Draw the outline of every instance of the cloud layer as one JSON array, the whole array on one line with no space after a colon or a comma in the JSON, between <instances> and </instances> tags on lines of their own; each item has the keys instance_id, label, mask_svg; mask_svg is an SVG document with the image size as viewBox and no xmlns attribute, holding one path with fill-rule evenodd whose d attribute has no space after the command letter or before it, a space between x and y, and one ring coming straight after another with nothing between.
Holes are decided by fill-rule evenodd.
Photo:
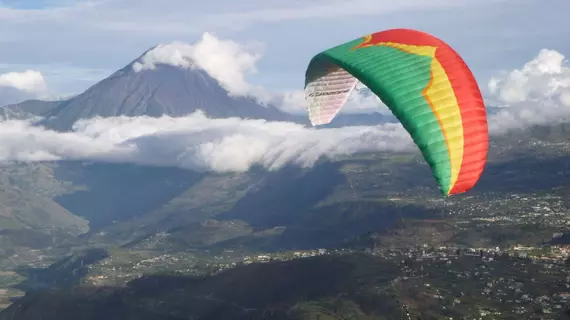
<instances>
[{"instance_id":1,"label":"cloud layer","mask_svg":"<svg viewBox=\"0 0 570 320\"><path fill-rule=\"evenodd\" d=\"M6 66L0 72L31 69L42 71L55 95L79 93L126 64L146 49L158 43L180 40L192 42L206 30L241 41L255 39L267 44L266 57L258 66L265 83L282 88L298 88L308 57L322 49L370 32L398 26L421 29L440 36L457 49L475 69L478 79L487 81L488 73L502 67L512 68L525 61L525 57L539 48L550 47L566 53L570 47L569 41L560 40L570 37L570 20L566 19L566 12L570 11L570 3L566 0L551 0L546 7L541 0L524 0L515 6L507 0L444 0L432 1L412 0L385 2L370 0L337 0L283 1L242 0L238 2L227 0L203 1L170 0L168 7L155 0L62 0L21 1L0 1L0 62Z\"/></svg>"},{"instance_id":2,"label":"cloud layer","mask_svg":"<svg viewBox=\"0 0 570 320\"><path fill-rule=\"evenodd\" d=\"M272 104L287 112L299 114L306 113L307 104L303 90L297 90L281 92L272 92L259 85L251 84L247 77L257 73L256 63L262 58L263 47L258 44L241 44L231 40L221 39L209 33L204 33L201 39L193 45L177 42L157 46L142 56L133 66L134 71L151 70L159 64L166 64L183 68L202 68L233 95L255 97L261 104ZM520 68L492 77L487 87L489 91L488 101L495 107L510 108L499 112L494 123L490 123L493 132L503 131L532 124L543 124L555 121L567 121L567 112L570 108L570 68L563 54L554 50L542 49L535 58L525 64ZM377 112L385 114L391 114L390 110L361 83L355 88L345 106L341 109L341 113L364 113Z\"/></svg>"},{"instance_id":3,"label":"cloud layer","mask_svg":"<svg viewBox=\"0 0 570 320\"><path fill-rule=\"evenodd\" d=\"M369 127L319 128L309 128L291 123L233 118L225 119L209 119L200 112L181 118L124 117L83 120L76 123L72 132L59 133L35 126L32 121L10 120L0 121L0 162L25 161L87 160L91 161L124 162L148 165L173 166L191 169L221 172L246 171L254 165L260 165L270 170L278 169L289 163L305 166L311 166L322 157L332 157L363 152L392 151L418 151L408 134L398 122ZM531 125L570 121L570 105L567 98L570 93L570 65L558 51L544 49L533 59L520 68L493 78L489 84L491 95L488 100L500 107L499 112L489 116L489 128L491 135L500 135L511 129L527 127ZM222 69L215 70L215 63L208 64L199 59L201 66L229 88L237 88L233 92L253 92L244 75L246 68L240 65L224 74ZM168 54L153 54L141 59L136 67L140 71L146 68L152 69L153 64L169 62L186 68L184 55L171 53L181 49L162 47ZM205 35L206 41L200 55L207 55L209 51L224 45L233 45L232 57L243 54L234 43L221 43L212 35ZM30 82L12 80L18 77L5 77L21 88L35 88ZM255 54L250 54L249 58L242 58L243 65L254 68ZM230 58L218 54L217 61L227 64ZM192 47L184 47L190 52L199 48L199 44ZM374 96L363 94L363 98L373 100ZM292 95L288 99L298 99Z\"/></svg>"},{"instance_id":4,"label":"cloud layer","mask_svg":"<svg viewBox=\"0 0 570 320\"><path fill-rule=\"evenodd\" d=\"M491 94L489 101L501 109L493 118L493 122L490 123L490 130L497 133L501 133L514 128L522 128L532 125L539 125L561 123L570 121L570 66L564 55L554 50L542 49L536 57L520 68L491 79L488 86Z\"/></svg>"},{"instance_id":5,"label":"cloud layer","mask_svg":"<svg viewBox=\"0 0 570 320\"><path fill-rule=\"evenodd\" d=\"M187 68L198 67L204 70L211 76L217 80L226 90L235 95L242 95L255 94L259 89L247 82L246 77L250 74L256 73L257 71L255 64L261 56L261 52L256 52L254 47L241 44L231 40L222 40L211 34L206 32L198 42L193 45L180 42L159 45L147 52L133 64L133 69L137 72L154 69L159 64L166 64L182 68Z\"/></svg>"},{"instance_id":6,"label":"cloud layer","mask_svg":"<svg viewBox=\"0 0 570 320\"><path fill-rule=\"evenodd\" d=\"M261 120L245 120L237 118L219 119L210 119L198 112L189 116L180 118L163 117L159 118L137 117L98 118L77 122L72 133L59 133L32 126L31 121L0 121L0 161L85 160L134 163L138 164L179 167L197 170L212 170L217 172L246 171L255 163L271 170L278 169L288 163L311 167L322 155L332 157L366 151L405 150L412 146L410 137L399 124L388 124L372 127L353 127L337 129L317 129L286 122L268 122Z\"/></svg>"},{"instance_id":7,"label":"cloud layer","mask_svg":"<svg viewBox=\"0 0 570 320\"><path fill-rule=\"evenodd\" d=\"M190 44L179 42L158 45L145 53L132 65L133 71L138 72L155 69L158 65L163 64L181 68L199 68L204 70L232 95L237 96L251 96L261 103L274 105L287 112L305 114L307 106L303 90L273 92L260 85L253 84L247 79L258 72L256 65L263 55L263 46L257 43L243 44L231 40L221 39L212 34L205 32L199 41L194 44ZM387 107L360 82L357 89L353 91L346 105L341 109L341 113L368 113L373 112L390 113Z\"/></svg>"},{"instance_id":8,"label":"cloud layer","mask_svg":"<svg viewBox=\"0 0 570 320\"><path fill-rule=\"evenodd\" d=\"M41 92L45 92L47 88L45 81L42 74L40 72L32 70L27 70L23 72L12 72L0 75L0 86L6 86L13 87L19 90L35 93Z\"/></svg>"},{"instance_id":9,"label":"cloud layer","mask_svg":"<svg viewBox=\"0 0 570 320\"><path fill-rule=\"evenodd\" d=\"M28 70L21 72L12 72L0 74L0 106L16 103L27 99L36 98L43 96L48 92L45 80L41 72L33 70Z\"/></svg>"}]
</instances>

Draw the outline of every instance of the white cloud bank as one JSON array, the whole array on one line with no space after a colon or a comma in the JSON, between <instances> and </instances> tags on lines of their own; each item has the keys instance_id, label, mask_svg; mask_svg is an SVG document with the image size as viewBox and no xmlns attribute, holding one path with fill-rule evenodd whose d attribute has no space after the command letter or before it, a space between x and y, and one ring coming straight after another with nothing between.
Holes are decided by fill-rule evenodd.
<instances>
[{"instance_id":1,"label":"white cloud bank","mask_svg":"<svg viewBox=\"0 0 570 320\"><path fill-rule=\"evenodd\" d=\"M532 125L539 125L561 123L570 121L570 66L564 55L554 50L542 49L535 59L531 60L521 68L491 79L489 83L489 89L492 96L490 100L502 109L494 116L489 129L494 132L501 133L513 128L522 128Z\"/></svg>"},{"instance_id":2,"label":"white cloud bank","mask_svg":"<svg viewBox=\"0 0 570 320\"><path fill-rule=\"evenodd\" d=\"M206 32L199 41L194 44L179 42L159 45L147 52L133 64L133 70L137 72L155 69L158 65L163 64L183 68L199 68L204 70L232 95L237 96L249 96L253 97L262 104L272 104L287 112L294 113L305 113L307 106L302 89L283 92L271 92L258 85L251 84L246 78L258 72L256 64L262 56L262 46L256 43L250 44L241 44L232 40L220 39L214 35ZM356 90L354 90L349 100L341 112L346 113L364 113L377 112L391 114L388 109L374 94L366 94L366 87L360 83Z\"/></svg>"},{"instance_id":3,"label":"white cloud bank","mask_svg":"<svg viewBox=\"0 0 570 320\"><path fill-rule=\"evenodd\" d=\"M398 123L372 127L355 127L336 129L317 129L286 122L268 122L261 120L245 120L237 118L219 119L209 119L199 112L189 116L179 118L163 117L159 118L137 117L98 118L77 122L72 133L59 133L32 126L30 122L13 120L0 122L0 160L5 162L20 161L89 160L95 161L124 162L149 165L173 166L197 170L212 170L217 172L246 171L255 163L271 170L278 169L289 163L310 167L322 156L340 156L364 151L405 150L412 146L409 136Z\"/></svg>"},{"instance_id":4,"label":"white cloud bank","mask_svg":"<svg viewBox=\"0 0 570 320\"><path fill-rule=\"evenodd\" d=\"M256 64L262 57L262 47L258 44L241 44L231 40L220 39L209 33L204 33L201 39L193 45L177 42L158 46L145 54L132 66L135 71L151 70L161 63L183 68L199 68L204 70L234 96L252 96L263 104L272 104L287 112L305 115L307 106L303 90L294 90L283 92L271 92L258 85L251 84L247 77L257 72ZM532 124L543 124L555 121L567 121L567 112L570 108L570 67L562 54L554 50L542 49L536 57L521 68L492 78L488 85L491 95L488 100L495 106L507 108L501 111L490 124L491 131L496 132L503 131ZM390 115L391 111L375 96L363 84L359 83L340 113L366 113L377 112Z\"/></svg>"},{"instance_id":5,"label":"white cloud bank","mask_svg":"<svg viewBox=\"0 0 570 320\"><path fill-rule=\"evenodd\" d=\"M187 68L198 67L204 70L221 84L226 90L235 95L245 95L256 92L256 88L247 82L246 78L248 74L252 74L257 72L255 64L261 56L261 52L256 52L254 46L240 44L232 40L221 40L207 32L202 35L202 39L193 45L180 42L175 42L168 44L161 44L145 53L138 61L133 64L133 69L138 72L144 70L152 70L159 64L168 64L176 67Z\"/></svg>"},{"instance_id":6,"label":"white cloud bank","mask_svg":"<svg viewBox=\"0 0 570 320\"><path fill-rule=\"evenodd\" d=\"M11 72L0 75L0 86L7 86L15 88L24 91L32 93L45 92L47 88L43 75L40 72L32 70L27 70L23 72Z\"/></svg>"},{"instance_id":7,"label":"white cloud bank","mask_svg":"<svg viewBox=\"0 0 570 320\"><path fill-rule=\"evenodd\" d=\"M0 106L16 103L27 99L36 98L46 95L48 91L46 82L41 72L33 70L28 70L21 72L12 72L0 74Z\"/></svg>"},{"instance_id":8,"label":"white cloud bank","mask_svg":"<svg viewBox=\"0 0 570 320\"><path fill-rule=\"evenodd\" d=\"M272 171L290 163L305 166L312 166L319 158L353 154L363 152L417 150L410 137L400 124L388 124L366 127L348 127L331 129L309 128L291 123L233 118L225 119L209 119L199 112L186 117L178 118L125 117L83 120L76 123L72 132L60 133L33 126L30 121L7 120L0 122L0 162L23 161L85 160L92 161L123 162L148 165L173 166L191 169L221 172L236 171L246 171L254 165L260 165ZM570 90L570 67L562 54L551 50L541 50L537 57L520 68L493 79L488 83L493 94L491 98L502 107L498 113L489 116L489 127L491 135L499 135L510 129L570 120L570 106L567 101ZM184 66L184 59L170 60L171 55L156 55L141 60L140 71L167 58L173 63ZM219 76L218 80L232 82L243 69L238 68L226 75ZM251 59L243 59L253 66ZM207 69L213 76L217 73ZM214 63L207 68L214 68Z\"/></svg>"}]
</instances>

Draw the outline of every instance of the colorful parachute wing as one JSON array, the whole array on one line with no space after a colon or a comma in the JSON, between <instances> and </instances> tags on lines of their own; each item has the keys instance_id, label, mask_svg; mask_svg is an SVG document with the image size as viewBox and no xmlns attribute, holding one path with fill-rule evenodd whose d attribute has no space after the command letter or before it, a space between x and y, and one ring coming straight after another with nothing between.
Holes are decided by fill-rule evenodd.
<instances>
[{"instance_id":1,"label":"colorful parachute wing","mask_svg":"<svg viewBox=\"0 0 570 320\"><path fill-rule=\"evenodd\" d=\"M479 87L473 75L465 63L455 51L441 40L424 32L406 29L393 29L372 34L337 46L317 54L310 62L306 73L305 94L309 104L308 112L311 123L317 125L330 123L345 103L358 82L362 82L387 105L409 133L430 166L442 193L447 196L466 192L474 186L482 174L486 161L488 149L488 132L486 111Z\"/></svg>"}]
</instances>

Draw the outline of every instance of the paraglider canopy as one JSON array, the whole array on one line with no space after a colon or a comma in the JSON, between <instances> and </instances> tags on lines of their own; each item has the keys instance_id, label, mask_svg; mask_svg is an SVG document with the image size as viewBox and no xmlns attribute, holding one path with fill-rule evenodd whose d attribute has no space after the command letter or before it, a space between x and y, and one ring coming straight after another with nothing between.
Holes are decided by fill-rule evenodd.
<instances>
[{"instance_id":1,"label":"paraglider canopy","mask_svg":"<svg viewBox=\"0 0 570 320\"><path fill-rule=\"evenodd\" d=\"M446 196L466 192L474 186L482 174L486 161L488 149L488 132L486 112L481 93L474 76L459 55L448 45L441 40L424 32L407 29L393 29L368 35L326 50L313 57L306 71L305 96L309 103L308 111L311 124L318 125L330 123L345 103L359 81L368 87L393 113L409 133L430 166L442 193Z\"/></svg>"}]
</instances>

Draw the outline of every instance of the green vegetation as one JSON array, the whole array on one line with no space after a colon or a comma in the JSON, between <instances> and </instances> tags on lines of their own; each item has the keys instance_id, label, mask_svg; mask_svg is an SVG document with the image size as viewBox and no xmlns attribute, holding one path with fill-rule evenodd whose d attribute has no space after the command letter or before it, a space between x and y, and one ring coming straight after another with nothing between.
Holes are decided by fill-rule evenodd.
<instances>
[{"instance_id":1,"label":"green vegetation","mask_svg":"<svg viewBox=\"0 0 570 320\"><path fill-rule=\"evenodd\" d=\"M343 256L326 256L236 267L210 277L164 276L146 276L130 282L123 288L108 288L77 287L72 290L60 290L41 295L31 294L20 301L22 307L9 307L3 315L13 314L20 319L35 319L41 315L46 319L55 319L59 317L80 317L86 319L168 319L193 317L199 319L287 319L290 315L304 319L317 309L333 315L333 320L351 314L373 314L394 315L399 314L399 307L392 298L393 293L375 293L377 287L386 287L398 269L393 263L380 258L358 254ZM73 305L81 305L84 310L101 310L97 312L75 313ZM342 301L341 305L332 302L335 301ZM49 306L47 312L41 311Z\"/></svg>"},{"instance_id":2,"label":"green vegetation","mask_svg":"<svg viewBox=\"0 0 570 320\"><path fill-rule=\"evenodd\" d=\"M421 319L468 316L475 318L516 319L540 311L546 319L562 314L564 302L556 297L545 302L540 296L562 294L567 284L564 267L558 265L566 259L567 250L552 245L570 243L566 234L553 240L554 234L567 232L570 199L568 155L560 145L517 146L516 153L507 146L495 146L481 183L471 193L442 199L428 167L416 154L369 154L324 161L310 169L291 167L272 173L257 169L241 174L197 174L177 169L149 168L110 164L85 165L78 163L19 165L0 169L0 270L7 275L0 278L0 304L27 291L29 295L1 315L18 309L18 319L32 319L40 314L49 320L69 314L90 314L93 318L150 319L282 319L400 319L402 301ZM502 251L497 260L481 262L478 249L494 249L498 246ZM459 247L462 256L451 258L438 251L440 247ZM484 292L489 282L516 289L502 289L498 296ZM523 287L532 298L518 312L510 307L521 303ZM320 248L327 248L332 255L314 257ZM533 273L533 280L520 280L526 270ZM343 255L348 250L375 253ZM403 268L402 260L411 262Z\"/></svg>"}]
</instances>

